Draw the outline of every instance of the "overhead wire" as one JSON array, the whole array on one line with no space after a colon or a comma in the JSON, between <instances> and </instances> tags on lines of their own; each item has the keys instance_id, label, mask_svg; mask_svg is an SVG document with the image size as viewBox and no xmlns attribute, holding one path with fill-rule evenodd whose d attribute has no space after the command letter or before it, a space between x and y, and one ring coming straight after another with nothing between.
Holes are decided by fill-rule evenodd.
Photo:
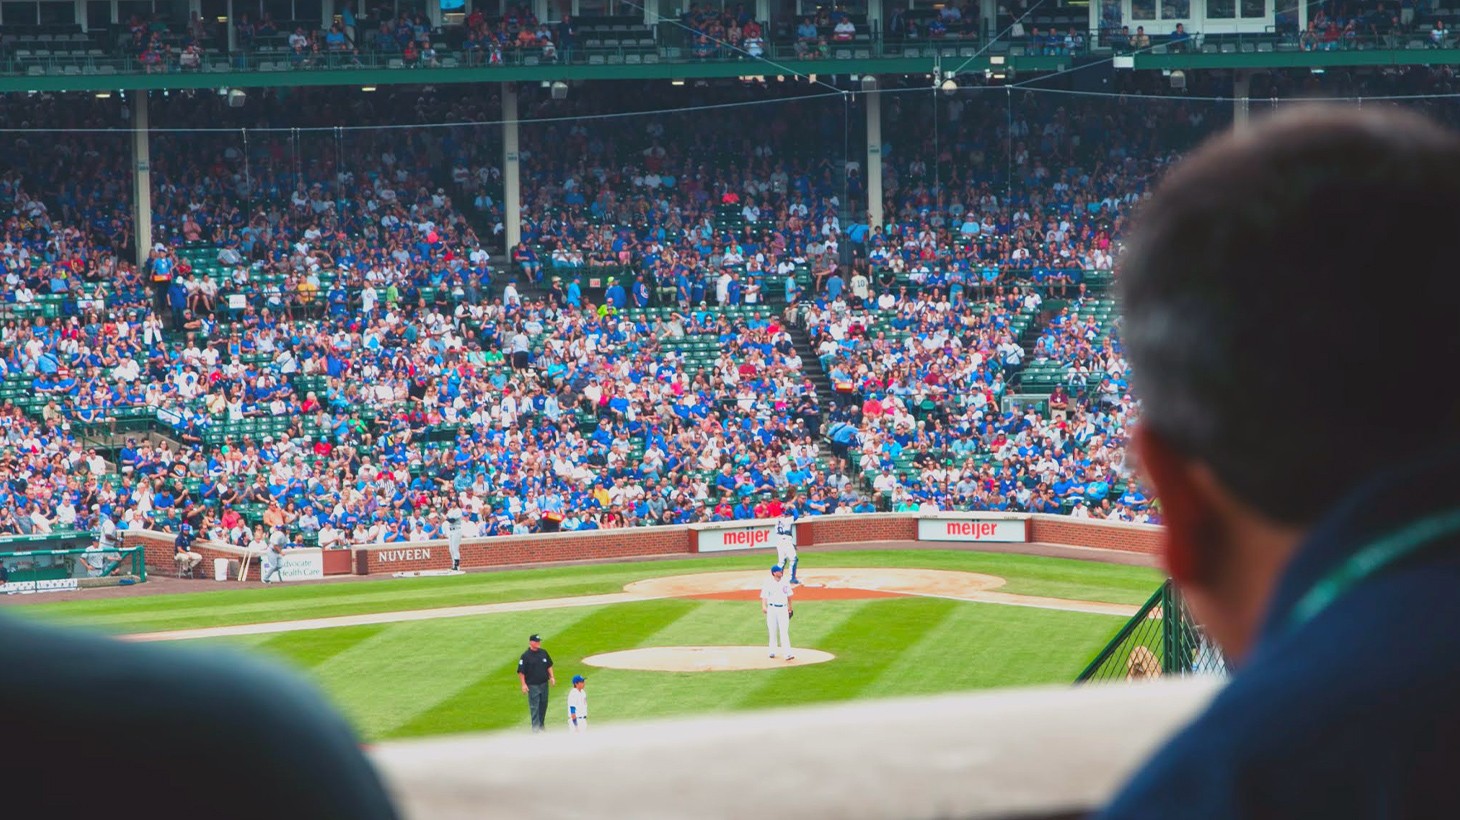
<instances>
[{"instance_id":1,"label":"overhead wire","mask_svg":"<svg viewBox=\"0 0 1460 820\"><path fill-rule=\"evenodd\" d=\"M960 72L975 60L979 58L1018 26L1047 0L1038 0L1034 4L1002 31L996 35L950 72L944 73L955 75Z\"/></svg>"}]
</instances>

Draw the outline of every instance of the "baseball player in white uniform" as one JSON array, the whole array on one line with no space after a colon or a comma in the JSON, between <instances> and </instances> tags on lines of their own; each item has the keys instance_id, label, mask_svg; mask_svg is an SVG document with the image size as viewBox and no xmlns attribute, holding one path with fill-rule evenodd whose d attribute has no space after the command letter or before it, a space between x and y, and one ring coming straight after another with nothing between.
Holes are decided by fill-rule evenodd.
<instances>
[{"instance_id":1,"label":"baseball player in white uniform","mask_svg":"<svg viewBox=\"0 0 1460 820\"><path fill-rule=\"evenodd\" d=\"M586 733L588 726L588 711L585 688L586 679L581 675L575 675L572 679L572 688L568 694L568 705L569 729L571 733Z\"/></svg>"},{"instance_id":2,"label":"baseball player in white uniform","mask_svg":"<svg viewBox=\"0 0 1460 820\"><path fill-rule=\"evenodd\" d=\"M795 545L794 529L795 521L791 515L787 514L777 518L775 525L775 544L778 555L778 564L790 570L790 584L801 584L796 575L799 561Z\"/></svg>"},{"instance_id":3,"label":"baseball player in white uniform","mask_svg":"<svg viewBox=\"0 0 1460 820\"><path fill-rule=\"evenodd\" d=\"M763 612L766 618L769 640L770 657L775 658L779 652L783 652L786 661L793 660L794 656L789 637L789 621L794 612L791 598L794 593L792 585L783 579L784 571L782 566L776 565L771 568L771 576L763 584L760 596Z\"/></svg>"},{"instance_id":4,"label":"baseball player in white uniform","mask_svg":"<svg viewBox=\"0 0 1460 820\"><path fill-rule=\"evenodd\" d=\"M463 529L463 514L461 508L454 507L447 513L445 526L452 563L452 572L460 572L461 550L460 552Z\"/></svg>"}]
</instances>

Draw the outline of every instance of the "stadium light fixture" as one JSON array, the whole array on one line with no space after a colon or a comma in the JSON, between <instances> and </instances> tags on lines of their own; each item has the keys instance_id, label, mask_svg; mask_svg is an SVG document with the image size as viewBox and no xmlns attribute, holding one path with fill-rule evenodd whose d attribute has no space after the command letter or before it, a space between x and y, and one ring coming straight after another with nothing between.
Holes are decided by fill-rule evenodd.
<instances>
[{"instance_id":1,"label":"stadium light fixture","mask_svg":"<svg viewBox=\"0 0 1460 820\"><path fill-rule=\"evenodd\" d=\"M94 96L98 99L108 99L111 97L111 93L108 91L104 91L98 92Z\"/></svg>"},{"instance_id":2,"label":"stadium light fixture","mask_svg":"<svg viewBox=\"0 0 1460 820\"><path fill-rule=\"evenodd\" d=\"M377 90L377 86L362 86L361 89L362 92L374 92Z\"/></svg>"},{"instance_id":3,"label":"stadium light fixture","mask_svg":"<svg viewBox=\"0 0 1460 820\"><path fill-rule=\"evenodd\" d=\"M1006 64L1006 57L1003 55L990 55L990 65L995 66L1001 66Z\"/></svg>"},{"instance_id":4,"label":"stadium light fixture","mask_svg":"<svg viewBox=\"0 0 1460 820\"><path fill-rule=\"evenodd\" d=\"M671 86L685 86L685 80L683 79L671 79Z\"/></svg>"}]
</instances>

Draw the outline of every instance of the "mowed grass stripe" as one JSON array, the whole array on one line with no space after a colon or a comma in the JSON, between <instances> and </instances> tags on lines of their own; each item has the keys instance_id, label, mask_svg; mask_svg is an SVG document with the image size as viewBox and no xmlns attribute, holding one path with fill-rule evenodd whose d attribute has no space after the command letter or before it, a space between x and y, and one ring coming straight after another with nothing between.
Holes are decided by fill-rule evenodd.
<instances>
[{"instance_id":1,"label":"mowed grass stripe","mask_svg":"<svg viewBox=\"0 0 1460 820\"><path fill-rule=\"evenodd\" d=\"M1012 608L975 603L976 609L991 610L989 621L1000 624L1001 635L975 635L981 650L974 658L970 674L970 685L980 687L1036 685L1053 681L1072 681L1095 654L1127 620L1121 617L1048 610L1032 610L1033 615L1014 619L1005 613ZM1049 641L1049 635L1059 635L1061 639L1057 645Z\"/></svg>"},{"instance_id":2,"label":"mowed grass stripe","mask_svg":"<svg viewBox=\"0 0 1460 820\"><path fill-rule=\"evenodd\" d=\"M959 689L1028 685L1072 681L1094 653L1125 622L1121 617L987 604L971 603L958 606L938 628L929 632L908 656L917 660L902 670L889 670L863 690L867 696L934 694L947 690L929 682L957 680Z\"/></svg>"},{"instance_id":3,"label":"mowed grass stripe","mask_svg":"<svg viewBox=\"0 0 1460 820\"><path fill-rule=\"evenodd\" d=\"M834 653L838 660L825 664L787 669L784 679L770 680L744 694L736 703L736 708L761 708L780 705L847 700L860 696L866 686L893 665L905 666L905 659L921 636L943 624L955 610L965 606L959 602L941 599L904 598L861 601L837 618L833 629L804 641L795 629L802 618L792 620L792 641L795 646L807 646ZM834 602L815 602L804 607L810 623L818 623L821 607Z\"/></svg>"},{"instance_id":4,"label":"mowed grass stripe","mask_svg":"<svg viewBox=\"0 0 1460 820\"><path fill-rule=\"evenodd\" d=\"M452 698L461 689L504 662L502 657L519 643L525 645L526 632L534 622L513 613L487 624L477 619L430 622L410 622L390 625L380 634L308 670L322 686L352 708L351 718L364 735L375 738ZM569 610L562 613L565 618L582 617L586 612ZM295 633L306 641L309 633Z\"/></svg>"},{"instance_id":5,"label":"mowed grass stripe","mask_svg":"<svg viewBox=\"0 0 1460 820\"><path fill-rule=\"evenodd\" d=\"M764 573L767 556L755 555L532 569L408 579L384 578L302 586L243 589L211 586L212 582L198 581L201 592L18 605L10 610L16 614L85 625L116 632L156 631L525 600L616 592L632 581L664 576L739 569ZM1009 579L1002 592L1136 604L1144 602L1161 579L1153 569L1042 557L947 550L870 550L806 553L802 559L803 572L813 578L817 567L907 567L984 572Z\"/></svg>"},{"instance_id":6,"label":"mowed grass stripe","mask_svg":"<svg viewBox=\"0 0 1460 820\"><path fill-rule=\"evenodd\" d=\"M299 633L282 633L254 636L257 640L251 643L251 648L271 654L303 669L312 669L386 631L390 625L380 624L326 630L313 641L299 640Z\"/></svg>"},{"instance_id":7,"label":"mowed grass stripe","mask_svg":"<svg viewBox=\"0 0 1460 820\"><path fill-rule=\"evenodd\" d=\"M602 649L606 636L612 636L612 640L632 647L642 636L653 634L698 605L690 601L670 600L600 607L581 612L577 618L566 618L567 610L550 610L537 613L516 613L516 632L494 634L490 655L484 659L480 673L463 678L463 684L448 695L423 706L407 719L377 730L379 736L404 737L496 729L527 724L526 700L516 679L516 659L526 647L526 637L533 631L543 634L545 646L554 659L554 667L559 683L550 696L549 723L559 723L566 706L566 692L572 675L587 669L581 659ZM489 616L495 629L499 616ZM468 622L486 619L461 619Z\"/></svg>"}]
</instances>

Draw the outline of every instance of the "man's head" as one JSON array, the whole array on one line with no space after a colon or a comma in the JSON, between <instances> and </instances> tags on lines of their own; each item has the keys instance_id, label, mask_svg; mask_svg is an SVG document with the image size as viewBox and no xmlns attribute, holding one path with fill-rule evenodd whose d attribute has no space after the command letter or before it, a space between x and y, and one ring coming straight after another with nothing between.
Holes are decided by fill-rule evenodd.
<instances>
[{"instance_id":1,"label":"man's head","mask_svg":"<svg viewBox=\"0 0 1460 820\"><path fill-rule=\"evenodd\" d=\"M782 577L783 573L783 567L779 565L774 565L770 570L771 574L778 580Z\"/></svg>"},{"instance_id":2,"label":"man's head","mask_svg":"<svg viewBox=\"0 0 1460 820\"><path fill-rule=\"evenodd\" d=\"M541 648L541 637L537 634L532 634L529 638L529 644L530 648L535 650Z\"/></svg>"},{"instance_id":3,"label":"man's head","mask_svg":"<svg viewBox=\"0 0 1460 820\"><path fill-rule=\"evenodd\" d=\"M1383 469L1460 441L1460 384L1426 378L1438 424L1420 425L1393 413L1384 391L1360 387L1359 380L1380 367L1391 385L1412 384L1430 371L1421 351L1458 348L1460 327L1451 316L1460 288L1442 243L1396 242L1397 237L1447 235L1448 215L1460 211L1460 139L1400 110L1333 108L1292 111L1207 144L1170 173L1144 208L1122 267L1124 338L1143 412L1136 448L1161 497L1168 525L1166 559L1170 569L1226 650L1239 655L1247 648L1278 572L1308 526L1356 486ZM1385 279L1401 275L1408 287L1391 287Z\"/></svg>"}]
</instances>

